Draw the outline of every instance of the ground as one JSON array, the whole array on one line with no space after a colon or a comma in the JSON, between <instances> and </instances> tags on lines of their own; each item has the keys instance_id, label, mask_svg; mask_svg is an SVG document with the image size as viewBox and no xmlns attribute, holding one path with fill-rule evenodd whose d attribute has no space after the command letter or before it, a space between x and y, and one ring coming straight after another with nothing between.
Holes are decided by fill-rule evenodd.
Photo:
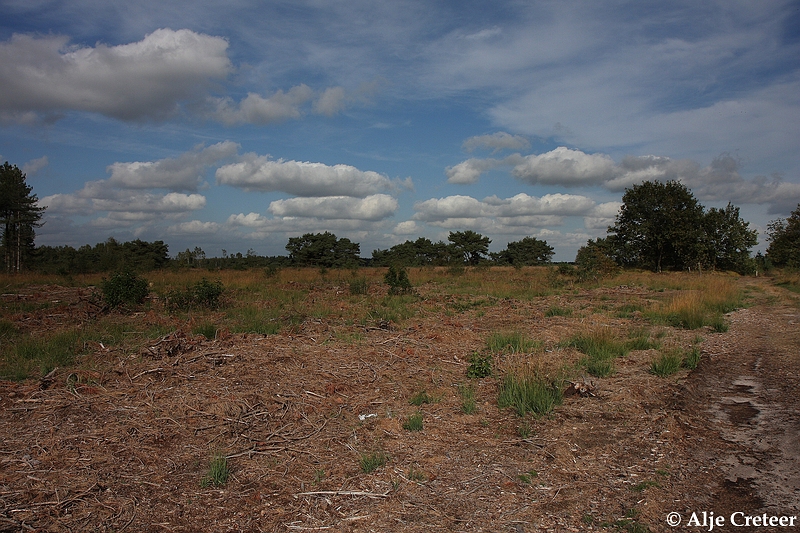
<instances>
[{"instance_id":1,"label":"ground","mask_svg":"<svg viewBox=\"0 0 800 533\"><path fill-rule=\"evenodd\" d=\"M526 356L533 367L545 360L574 363L581 354L558 343L578 326L619 329L648 325L641 316L623 317L595 310L653 298L652 290L634 286L588 289L535 299L496 299L488 306L459 304L459 312L421 286L417 289L433 311L396 323L340 328L321 317L274 335L219 335L213 341L181 329L153 341L138 354L123 353L101 345L76 368L60 369L46 379L0 383L0 531L188 532L193 531L510 531L703 531L703 512L725 519L714 531L795 531L800 529L800 307L795 296L764 278L739 278L748 295L748 306L727 315L728 332L670 330L668 341L686 347L700 343L699 367L662 378L649 372L656 350L633 351L618 361L612 378L586 378L594 395L569 395L549 416L521 418L497 407L497 377L474 380L477 409L466 415L458 388L468 385L466 373L470 355L481 349L489 331L520 330L543 342L544 348ZM734 527L729 520L753 516L797 517L794 527ZM227 482L217 487L209 478L209 463L215 455L226 457L231 473ZM570 316L545 316L545 310L555 305L582 310ZM418 411L424 416L422 431L405 430L403 424ZM386 461L366 474L360 461L373 456ZM415 407L409 400L423 390L432 401ZM64 299L75 289L49 287L45 299L64 290ZM668 526L668 513L679 513L681 525Z\"/></svg>"}]
</instances>

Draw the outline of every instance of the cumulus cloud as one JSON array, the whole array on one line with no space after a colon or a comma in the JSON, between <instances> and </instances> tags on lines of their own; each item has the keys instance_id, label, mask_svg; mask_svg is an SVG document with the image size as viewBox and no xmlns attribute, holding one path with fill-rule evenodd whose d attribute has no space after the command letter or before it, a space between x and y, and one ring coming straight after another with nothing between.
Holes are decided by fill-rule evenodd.
<instances>
[{"instance_id":1,"label":"cumulus cloud","mask_svg":"<svg viewBox=\"0 0 800 533\"><path fill-rule=\"evenodd\" d=\"M216 180L218 184L230 185L248 191L259 191L263 192L282 191L296 196L307 197L336 196L351 196L363 198L393 188L393 183L388 177L372 171L362 171L352 166L340 164L331 166L320 163L278 160L273 160L266 156L259 156L253 153L243 155L239 162L220 167L216 172Z\"/></svg>"},{"instance_id":2,"label":"cumulus cloud","mask_svg":"<svg viewBox=\"0 0 800 533\"><path fill-rule=\"evenodd\" d=\"M384 194L377 194L361 198L357 198L346 196L338 196L307 198L295 198L275 201L271 203L268 209L274 216L289 217L314 217L324 219L352 219L370 221L378 221L393 215L399 206L397 200L391 196Z\"/></svg>"},{"instance_id":3,"label":"cumulus cloud","mask_svg":"<svg viewBox=\"0 0 800 533\"><path fill-rule=\"evenodd\" d=\"M544 154L527 156L512 169L512 174L521 181L533 184L545 184L569 186L576 186L601 184L614 176L616 169L614 161L608 156L603 154L587 154L581 151L560 147Z\"/></svg>"},{"instance_id":4,"label":"cumulus cloud","mask_svg":"<svg viewBox=\"0 0 800 533\"><path fill-rule=\"evenodd\" d=\"M449 228L467 227L496 233L529 234L532 229L562 225L564 216L588 216L594 212L595 202L585 196L561 194L549 194L538 198L522 193L509 198L500 198L494 195L480 200L467 196L458 195L441 198L436 198L417 203L414 207L415 211L414 220L425 222L431 225Z\"/></svg>"},{"instance_id":5,"label":"cumulus cloud","mask_svg":"<svg viewBox=\"0 0 800 533\"><path fill-rule=\"evenodd\" d=\"M145 36L142 41L115 46L98 44L94 47L69 46L66 36L35 36L16 34L9 40L0 44L0 114L7 119L30 121L32 116L49 115L73 110L93 112L124 120L162 119L176 112L180 103L200 96L213 80L225 78L233 68L227 56L228 42L223 38L201 34L188 30L159 29Z\"/></svg>"},{"instance_id":6,"label":"cumulus cloud","mask_svg":"<svg viewBox=\"0 0 800 533\"><path fill-rule=\"evenodd\" d=\"M225 141L203 148L197 148L176 158L168 158L151 162L132 162L126 163L118 162L110 165L107 169L110 174L109 183L120 188L135 189L166 188L175 191L196 191L203 182L203 176L207 168L220 160L234 155L238 152L239 144L229 141Z\"/></svg>"},{"instance_id":7,"label":"cumulus cloud","mask_svg":"<svg viewBox=\"0 0 800 533\"><path fill-rule=\"evenodd\" d=\"M272 95L266 98L254 93L250 93L241 101L237 104L231 97L213 99L209 99L212 109L208 116L230 126L240 124L255 124L262 125L300 118L301 114L300 106L311 100L315 93L305 83L292 88L287 92L279 90Z\"/></svg>"},{"instance_id":8,"label":"cumulus cloud","mask_svg":"<svg viewBox=\"0 0 800 533\"><path fill-rule=\"evenodd\" d=\"M205 222L197 220L190 221L172 225L167 228L167 232L174 234L180 234L201 235L214 234L218 232L221 226L215 222Z\"/></svg>"},{"instance_id":9,"label":"cumulus cloud","mask_svg":"<svg viewBox=\"0 0 800 533\"><path fill-rule=\"evenodd\" d=\"M346 102L344 89L341 87L332 87L325 90L314 103L313 109L316 113L328 116L332 116L341 112L345 107Z\"/></svg>"},{"instance_id":10,"label":"cumulus cloud","mask_svg":"<svg viewBox=\"0 0 800 533\"><path fill-rule=\"evenodd\" d=\"M477 182L481 175L485 172L503 165L504 161L495 159L483 159L471 158L451 167L447 167L445 171L448 183L463 184L469 184Z\"/></svg>"},{"instance_id":11,"label":"cumulus cloud","mask_svg":"<svg viewBox=\"0 0 800 533\"><path fill-rule=\"evenodd\" d=\"M614 224L617 215L622 205L620 202L607 202L595 206L588 215L584 217L584 227L589 230L604 230Z\"/></svg>"},{"instance_id":12,"label":"cumulus cloud","mask_svg":"<svg viewBox=\"0 0 800 533\"><path fill-rule=\"evenodd\" d=\"M477 149L491 149L493 154L506 149L515 150L522 150L530 147L530 143L526 137L518 135L514 135L504 132L498 132L488 135L474 136L469 138L463 143L462 148L468 152L472 152Z\"/></svg>"}]
</instances>

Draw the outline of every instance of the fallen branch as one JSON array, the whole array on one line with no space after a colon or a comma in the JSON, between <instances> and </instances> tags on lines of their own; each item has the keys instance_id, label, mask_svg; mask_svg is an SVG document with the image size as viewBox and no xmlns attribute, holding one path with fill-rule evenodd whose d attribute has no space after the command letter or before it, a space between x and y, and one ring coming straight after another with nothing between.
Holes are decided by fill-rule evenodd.
<instances>
[{"instance_id":1,"label":"fallen branch","mask_svg":"<svg viewBox=\"0 0 800 533\"><path fill-rule=\"evenodd\" d=\"M295 496L357 496L373 498L387 498L389 493L375 493L360 491L314 491L310 492L297 493Z\"/></svg>"}]
</instances>

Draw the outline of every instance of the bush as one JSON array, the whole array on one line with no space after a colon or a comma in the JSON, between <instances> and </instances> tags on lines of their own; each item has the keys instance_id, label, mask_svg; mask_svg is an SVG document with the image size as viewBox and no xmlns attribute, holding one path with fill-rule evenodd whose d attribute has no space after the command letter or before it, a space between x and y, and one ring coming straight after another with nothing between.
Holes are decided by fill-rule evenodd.
<instances>
[{"instance_id":1,"label":"bush","mask_svg":"<svg viewBox=\"0 0 800 533\"><path fill-rule=\"evenodd\" d=\"M104 279L101 283L101 289L105 303L111 308L116 308L122 305L139 305L143 303L149 292L149 284L145 279L139 278L134 272L119 272L112 275L110 279Z\"/></svg>"},{"instance_id":2,"label":"bush","mask_svg":"<svg viewBox=\"0 0 800 533\"><path fill-rule=\"evenodd\" d=\"M391 265L387 273L384 278L385 283L390 287L389 294L407 294L412 292L413 288L411 284L406 271L404 268Z\"/></svg>"},{"instance_id":3,"label":"bush","mask_svg":"<svg viewBox=\"0 0 800 533\"><path fill-rule=\"evenodd\" d=\"M221 281L211 282L204 278L192 286L187 286L184 291L178 290L170 291L166 296L166 301L165 306L170 310L187 310L195 308L217 309L220 304L220 299L224 291Z\"/></svg>"},{"instance_id":4,"label":"bush","mask_svg":"<svg viewBox=\"0 0 800 533\"><path fill-rule=\"evenodd\" d=\"M492 355L483 356L475 352L470 358L469 364L467 368L467 377L472 378L484 378L490 376L492 373Z\"/></svg>"}]
</instances>

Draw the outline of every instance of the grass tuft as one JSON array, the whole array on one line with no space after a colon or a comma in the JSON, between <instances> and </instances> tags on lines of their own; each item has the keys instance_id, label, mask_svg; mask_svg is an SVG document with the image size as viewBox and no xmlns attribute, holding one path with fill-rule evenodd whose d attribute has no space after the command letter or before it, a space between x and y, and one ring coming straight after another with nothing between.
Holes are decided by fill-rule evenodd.
<instances>
[{"instance_id":1,"label":"grass tuft","mask_svg":"<svg viewBox=\"0 0 800 533\"><path fill-rule=\"evenodd\" d=\"M418 412L408 417L408 418L402 425L403 429L410 431L421 431L423 428L423 417L422 413Z\"/></svg>"},{"instance_id":2,"label":"grass tuft","mask_svg":"<svg viewBox=\"0 0 800 533\"><path fill-rule=\"evenodd\" d=\"M208 487L212 486L217 487L223 486L227 481L230 475L230 468L228 464L227 457L223 454L215 453L212 458L209 464L209 468L207 473L201 481L201 487Z\"/></svg>"},{"instance_id":3,"label":"grass tuft","mask_svg":"<svg viewBox=\"0 0 800 533\"><path fill-rule=\"evenodd\" d=\"M528 353L541 346L541 343L528 338L519 332L496 332L491 334L487 341L487 347L490 352L495 353L509 352L512 353Z\"/></svg>"},{"instance_id":4,"label":"grass tuft","mask_svg":"<svg viewBox=\"0 0 800 533\"><path fill-rule=\"evenodd\" d=\"M360 467L363 473L370 473L383 466L386 464L389 458L383 451L362 455L359 461Z\"/></svg>"},{"instance_id":5,"label":"grass tuft","mask_svg":"<svg viewBox=\"0 0 800 533\"><path fill-rule=\"evenodd\" d=\"M499 408L513 407L518 416L524 416L528 413L532 413L537 416L548 414L555 406L560 404L563 398L560 387L545 379L532 375L517 372L512 370L503 378L500 388L498 399Z\"/></svg>"},{"instance_id":6,"label":"grass tuft","mask_svg":"<svg viewBox=\"0 0 800 533\"><path fill-rule=\"evenodd\" d=\"M659 358L654 361L651 365L651 373L652 373L660 377L667 377L677 372L681 368L683 361L683 354L678 349L674 349L661 354Z\"/></svg>"}]
</instances>

